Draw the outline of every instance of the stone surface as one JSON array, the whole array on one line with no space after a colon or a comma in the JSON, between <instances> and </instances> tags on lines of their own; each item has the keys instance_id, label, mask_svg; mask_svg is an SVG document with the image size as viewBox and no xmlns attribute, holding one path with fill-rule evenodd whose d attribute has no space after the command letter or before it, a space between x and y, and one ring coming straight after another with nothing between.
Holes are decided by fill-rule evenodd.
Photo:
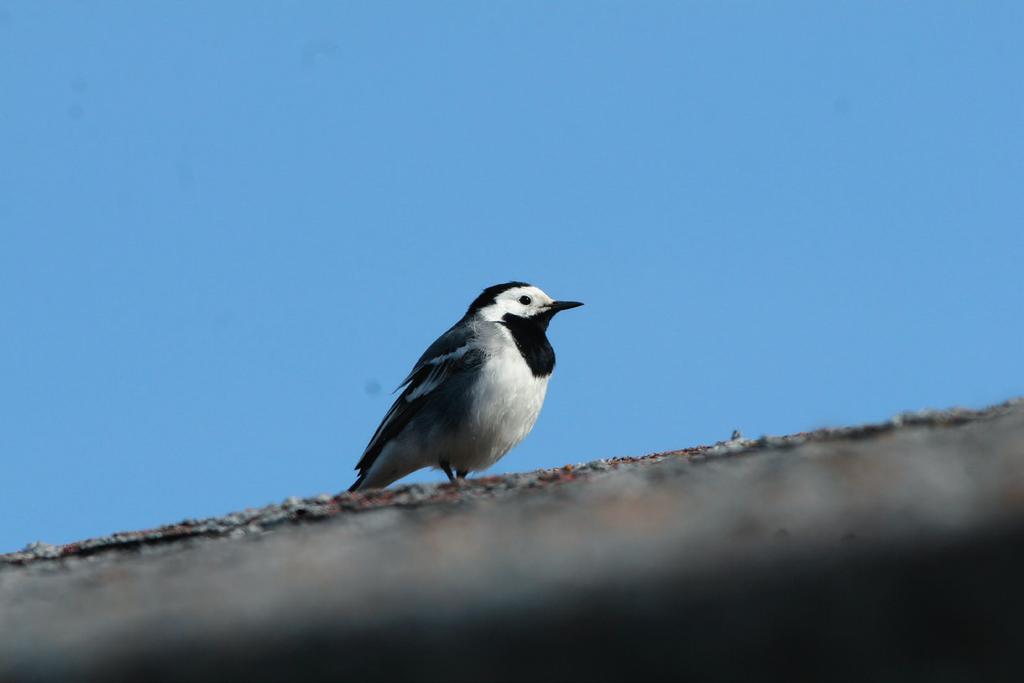
<instances>
[{"instance_id":1,"label":"stone surface","mask_svg":"<svg viewBox=\"0 0 1024 683\"><path fill-rule=\"evenodd\" d=\"M64 546L34 545L0 559L0 681L235 680L485 680L663 678L794 678L928 680L1019 679L1024 565L1024 403L1015 401L983 411L952 410L906 414L882 424L752 440L739 436L716 445L638 458L613 459L522 474L474 479L460 487L415 485L364 494L323 495L147 531L114 535Z\"/></svg>"}]
</instances>

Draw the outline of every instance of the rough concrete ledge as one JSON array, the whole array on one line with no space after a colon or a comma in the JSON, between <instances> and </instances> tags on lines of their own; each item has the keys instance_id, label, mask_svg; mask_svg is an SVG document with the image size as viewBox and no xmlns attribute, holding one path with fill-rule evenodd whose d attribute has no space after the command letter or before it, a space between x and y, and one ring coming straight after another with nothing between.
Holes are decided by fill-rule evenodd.
<instances>
[{"instance_id":1,"label":"rough concrete ledge","mask_svg":"<svg viewBox=\"0 0 1024 683\"><path fill-rule=\"evenodd\" d=\"M998 418L1024 404L1024 397L981 410L961 408L904 412L884 422L848 427L832 428L781 436L763 436L757 439L746 439L736 432L731 439L713 444L635 457L618 457L519 474L471 478L460 487L444 485L401 485L388 489L358 493L323 494L306 498L290 497L279 503L204 519L188 519L154 529L122 532L62 545L34 542L17 552L0 554L0 564L21 565L35 561L87 556L110 550L130 550L142 546L169 543L196 537L238 537L248 534L261 533L282 524L312 522L346 513L354 513L388 507L412 507L473 501L585 479L592 474L647 466L671 458L687 458L693 461L766 450L793 448L807 443L866 438L910 426L941 428Z\"/></svg>"},{"instance_id":2,"label":"rough concrete ledge","mask_svg":"<svg viewBox=\"0 0 1024 683\"><path fill-rule=\"evenodd\" d=\"M829 679L1018 680L1024 635L1017 625L1024 603L1019 577L1024 574L1024 402L1017 400L987 409L908 413L881 424L728 442L637 458L619 458L516 475L474 479L464 486L414 485L378 492L286 500L279 505L59 546L35 545L0 559L0 680L472 680L673 678L685 675L716 680L810 676Z\"/></svg>"}]
</instances>

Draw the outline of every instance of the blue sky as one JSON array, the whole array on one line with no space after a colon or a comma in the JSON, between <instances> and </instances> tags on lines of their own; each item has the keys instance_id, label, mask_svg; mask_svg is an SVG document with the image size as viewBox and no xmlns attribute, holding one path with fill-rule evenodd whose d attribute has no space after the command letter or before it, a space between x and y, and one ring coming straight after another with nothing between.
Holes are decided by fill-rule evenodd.
<instances>
[{"instance_id":1,"label":"blue sky","mask_svg":"<svg viewBox=\"0 0 1024 683\"><path fill-rule=\"evenodd\" d=\"M880 419L905 409L986 404L1024 393L1022 294L1024 151L1024 5L1015 2L563 3L0 2L0 551L205 516L300 495L341 491L351 483L353 466L411 363L485 285L520 278L587 307L561 315L549 331L559 359L544 411L532 435L494 470L513 471L715 442L739 427L749 436Z\"/></svg>"}]
</instances>

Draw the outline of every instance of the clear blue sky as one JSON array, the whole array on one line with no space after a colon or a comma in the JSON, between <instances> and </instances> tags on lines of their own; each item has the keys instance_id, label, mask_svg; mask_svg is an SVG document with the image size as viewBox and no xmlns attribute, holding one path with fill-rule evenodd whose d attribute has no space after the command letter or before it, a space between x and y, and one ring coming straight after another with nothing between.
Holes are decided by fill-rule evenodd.
<instances>
[{"instance_id":1,"label":"clear blue sky","mask_svg":"<svg viewBox=\"0 0 1024 683\"><path fill-rule=\"evenodd\" d=\"M909 408L986 405L1024 392L1021 262L1024 257L1024 5L1018 2L562 3L0 2L0 551L210 515L299 495L342 491L353 479L352 467L412 362L485 285L518 278L588 306L556 318L550 333L560 360L537 428L494 471L513 471L715 442L737 427L752 436L879 419Z\"/></svg>"}]
</instances>

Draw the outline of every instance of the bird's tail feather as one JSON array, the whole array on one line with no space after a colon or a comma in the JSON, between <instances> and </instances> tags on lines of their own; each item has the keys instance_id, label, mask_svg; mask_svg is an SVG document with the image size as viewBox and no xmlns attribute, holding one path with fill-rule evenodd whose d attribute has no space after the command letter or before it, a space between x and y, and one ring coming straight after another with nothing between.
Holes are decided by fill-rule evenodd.
<instances>
[{"instance_id":1,"label":"bird's tail feather","mask_svg":"<svg viewBox=\"0 0 1024 683\"><path fill-rule=\"evenodd\" d=\"M354 483L350 487L347 492L353 492L357 491L366 478L367 472L363 470L359 475Z\"/></svg>"}]
</instances>

